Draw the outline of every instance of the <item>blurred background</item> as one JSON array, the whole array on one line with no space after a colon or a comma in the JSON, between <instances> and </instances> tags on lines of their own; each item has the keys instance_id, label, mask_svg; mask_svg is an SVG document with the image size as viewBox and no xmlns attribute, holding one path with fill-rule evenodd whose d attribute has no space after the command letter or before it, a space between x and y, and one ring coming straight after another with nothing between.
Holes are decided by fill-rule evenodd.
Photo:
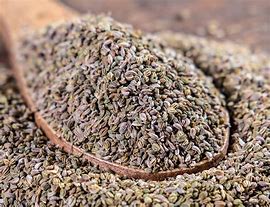
<instances>
[{"instance_id":1,"label":"blurred background","mask_svg":"<svg viewBox=\"0 0 270 207\"><path fill-rule=\"evenodd\" d=\"M137 28L147 31L152 31L169 30L185 32L201 36L207 36L216 39L226 39L235 41L242 44L246 44L257 50L262 50L270 52L270 0L60 0L64 3L82 13L90 12L96 14L102 13L109 14L116 19L124 22L133 24Z\"/></svg>"}]
</instances>

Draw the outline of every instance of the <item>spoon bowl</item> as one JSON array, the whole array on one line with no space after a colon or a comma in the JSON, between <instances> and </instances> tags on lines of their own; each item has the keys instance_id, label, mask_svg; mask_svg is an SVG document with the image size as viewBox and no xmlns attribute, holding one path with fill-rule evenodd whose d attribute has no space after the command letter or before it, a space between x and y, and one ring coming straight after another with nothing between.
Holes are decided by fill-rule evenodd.
<instances>
[{"instance_id":1,"label":"spoon bowl","mask_svg":"<svg viewBox=\"0 0 270 207\"><path fill-rule=\"evenodd\" d=\"M24 71L18 63L15 57L19 51L16 50L16 46L23 36L26 30L36 30L58 21L64 21L79 16L76 12L55 1L48 0L40 1L33 0L23 1L16 1L1 0L0 2L3 7L0 12L0 25L1 31L8 53L9 60L20 92L34 116L36 124L40 127L53 144L57 145L67 152L80 156L93 164L97 165L101 168L108 171L112 171L123 176L142 179L153 180L162 180L166 178L186 173L194 173L202 171L216 165L226 154L229 142L229 128L226 129L226 133L224 137L223 144L218 154L217 154L210 159L200 161L191 167L182 167L167 171L161 171L153 173L145 171L141 169L137 169L125 166L119 164L104 160L93 155L65 140L55 131L41 115L35 102L31 97L29 93L29 89L24 78ZM229 115L225 110L223 111L225 123L229 123Z\"/></svg>"}]
</instances>

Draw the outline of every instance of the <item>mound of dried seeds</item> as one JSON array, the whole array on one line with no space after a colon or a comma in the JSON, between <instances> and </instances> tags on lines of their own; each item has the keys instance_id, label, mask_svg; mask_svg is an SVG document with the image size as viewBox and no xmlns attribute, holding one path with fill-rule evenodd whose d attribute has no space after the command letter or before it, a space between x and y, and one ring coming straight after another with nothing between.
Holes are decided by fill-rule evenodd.
<instances>
[{"instance_id":1,"label":"mound of dried seeds","mask_svg":"<svg viewBox=\"0 0 270 207\"><path fill-rule=\"evenodd\" d=\"M255 139L251 141L247 141L245 146L237 152L229 153L226 159L220 163L218 167L191 175L183 175L160 182L128 179L122 178L117 175L102 172L80 158L66 153L52 145L39 129L35 125L32 115L24 104L15 87L15 82L10 75L10 71L1 66L0 71L0 206L66 206L70 207L75 206L179 206L185 207L190 206L222 207L227 206L270 206L270 184L270 140L269 135L264 134L262 139ZM254 85L253 92L255 93L266 88L266 84L262 87ZM242 109L251 113L253 109L249 109L249 105L245 104ZM240 94L239 99L243 101L247 98ZM252 72L254 77L262 73ZM259 62L258 68L266 67ZM246 103L253 102L247 99ZM255 122L261 119L255 118ZM269 108L265 113L269 112Z\"/></svg>"},{"instance_id":2,"label":"mound of dried seeds","mask_svg":"<svg viewBox=\"0 0 270 207\"><path fill-rule=\"evenodd\" d=\"M248 49L238 46L234 46L230 43L224 44L219 44L215 42L211 42L193 37L182 35L169 33L161 34L161 35L168 45L172 46L179 50L186 56L192 59L196 65L198 67L213 78L215 84L226 96L227 107L230 112L233 127L231 136L232 150L237 151L243 148L247 142L251 142L254 140L259 140L263 141L265 138L270 137L270 60L268 56L263 55L257 56L251 53Z\"/></svg>"},{"instance_id":3,"label":"mound of dried seeds","mask_svg":"<svg viewBox=\"0 0 270 207\"><path fill-rule=\"evenodd\" d=\"M72 22L48 27L41 32L27 38L22 44L20 50L22 54L21 59L27 81L33 95L33 99L41 113L51 126L66 140L105 160L148 171L153 172L191 166L202 160L211 158L219 152L224 142L226 130L229 126L226 117L226 112L224 99L208 77L196 68L193 63L152 37L143 35L129 26L121 24L108 17L100 16L96 17L87 16Z\"/></svg>"},{"instance_id":4,"label":"mound of dried seeds","mask_svg":"<svg viewBox=\"0 0 270 207\"><path fill-rule=\"evenodd\" d=\"M184 207L191 206L223 207L244 206L270 206L270 133L269 129L270 117L270 65L269 56L264 57L253 54L249 51L231 44L222 44L184 35L174 34L164 34L160 36L165 41L159 50L163 51L166 44L176 48L175 53L180 53L192 59L196 66L212 77L217 88L225 94L225 100L230 113L233 126L231 130L233 140L231 149L227 156L218 166L202 172L190 175L183 175L160 182L129 179L121 177L112 173L103 172L82 159L66 153L51 144L34 123L32 115L24 104L15 87L15 82L11 77L9 70L0 65L0 206L180 206ZM186 65L192 65L191 59Z\"/></svg>"}]
</instances>

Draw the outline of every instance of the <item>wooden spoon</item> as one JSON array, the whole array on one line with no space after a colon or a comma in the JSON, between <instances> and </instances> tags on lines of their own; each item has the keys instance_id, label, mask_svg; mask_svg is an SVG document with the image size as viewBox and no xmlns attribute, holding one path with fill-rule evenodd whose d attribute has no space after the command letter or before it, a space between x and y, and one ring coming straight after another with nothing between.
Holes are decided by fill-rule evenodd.
<instances>
[{"instance_id":1,"label":"wooden spoon","mask_svg":"<svg viewBox=\"0 0 270 207\"><path fill-rule=\"evenodd\" d=\"M110 170L127 177L154 180L162 180L166 178L186 173L195 173L209 168L216 165L226 154L229 141L229 128L225 129L224 143L219 153L215 155L212 159L204 160L188 168L179 168L169 171L162 171L154 173L150 173L143 170L128 167L100 159L80 148L72 145L72 143L66 141L58 135L40 114L37 107L29 94L29 91L24 77L23 70L16 61L15 56L15 52L20 52L15 50L15 45L19 42L25 28L35 30L45 26L56 21L63 20L67 20L78 15L76 12L68 8L56 1L48 0L0 0L0 31L9 54L9 60L21 94L23 97L27 105L34 114L36 124L42 129L51 142L57 145L67 152L70 153L81 156L87 160L105 170ZM224 111L225 122L229 124L229 118L228 113Z\"/></svg>"}]
</instances>

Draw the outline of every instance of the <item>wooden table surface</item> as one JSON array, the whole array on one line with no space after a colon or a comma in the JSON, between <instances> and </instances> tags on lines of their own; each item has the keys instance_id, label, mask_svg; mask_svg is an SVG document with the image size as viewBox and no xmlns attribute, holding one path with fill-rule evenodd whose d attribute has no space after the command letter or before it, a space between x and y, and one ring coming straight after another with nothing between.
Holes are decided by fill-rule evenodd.
<instances>
[{"instance_id":1,"label":"wooden table surface","mask_svg":"<svg viewBox=\"0 0 270 207\"><path fill-rule=\"evenodd\" d=\"M104 13L111 13L112 17L123 22L130 23L136 27L145 31L151 31L170 30L210 37L216 39L225 39L232 40L239 43L248 45L255 49L270 52L270 0L61 0L65 3L83 13L87 12L91 12L95 14Z\"/></svg>"}]
</instances>

